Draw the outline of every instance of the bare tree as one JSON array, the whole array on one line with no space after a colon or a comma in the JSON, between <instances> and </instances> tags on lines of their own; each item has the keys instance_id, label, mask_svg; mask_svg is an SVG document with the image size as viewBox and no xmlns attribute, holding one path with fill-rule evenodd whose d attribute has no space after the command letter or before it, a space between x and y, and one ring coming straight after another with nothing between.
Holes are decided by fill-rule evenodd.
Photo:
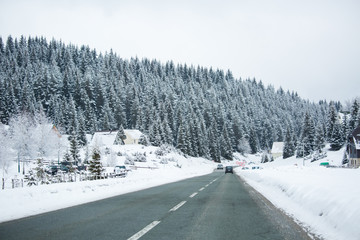
<instances>
[{"instance_id":1,"label":"bare tree","mask_svg":"<svg viewBox=\"0 0 360 240\"><path fill-rule=\"evenodd\" d=\"M45 115L41 110L35 114L34 119L34 128L32 129L32 133L33 139L36 145L36 151L39 158L48 158L57 154L58 145L60 142L60 137L56 131L56 130L51 122Z\"/></svg>"},{"instance_id":2,"label":"bare tree","mask_svg":"<svg viewBox=\"0 0 360 240\"><path fill-rule=\"evenodd\" d=\"M250 145L248 140L244 137L240 139L239 142L238 147L237 145L237 150L243 155L250 153L251 151Z\"/></svg>"},{"instance_id":3,"label":"bare tree","mask_svg":"<svg viewBox=\"0 0 360 240\"><path fill-rule=\"evenodd\" d=\"M23 170L23 174L25 174L25 161L36 158L36 144L34 140L32 135L34 127L34 123L33 119L30 115L26 113L22 113L10 119L10 130L12 142L12 148L16 151L17 155L18 169L18 173L20 173L20 164L22 161Z\"/></svg>"},{"instance_id":4,"label":"bare tree","mask_svg":"<svg viewBox=\"0 0 360 240\"><path fill-rule=\"evenodd\" d=\"M0 167L2 170L2 175L4 179L6 175L7 175L9 166L10 166L10 162L13 157L12 153L10 149L10 138L9 133L6 128L8 127L0 123Z\"/></svg>"}]
</instances>

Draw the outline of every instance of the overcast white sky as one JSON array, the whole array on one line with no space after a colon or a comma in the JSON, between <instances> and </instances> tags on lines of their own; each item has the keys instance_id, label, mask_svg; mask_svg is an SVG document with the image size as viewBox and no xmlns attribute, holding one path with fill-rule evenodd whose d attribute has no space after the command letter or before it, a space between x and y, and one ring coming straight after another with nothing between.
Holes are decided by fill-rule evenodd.
<instances>
[{"instance_id":1,"label":"overcast white sky","mask_svg":"<svg viewBox=\"0 0 360 240\"><path fill-rule=\"evenodd\" d=\"M302 98L317 101L321 99L347 101L360 95L360 0L207 0L180 0L176 1L166 0L60 0L0 0L0 34L5 42L9 34L14 37L25 36L45 36L49 41L53 38L77 45L85 44L102 52L112 49L120 56L128 59L135 56L159 60L164 63L169 60L179 63L184 63L222 69L230 69L236 78L255 78L262 81L266 85L272 84L276 89L281 86L285 90L296 91Z\"/></svg>"}]
</instances>

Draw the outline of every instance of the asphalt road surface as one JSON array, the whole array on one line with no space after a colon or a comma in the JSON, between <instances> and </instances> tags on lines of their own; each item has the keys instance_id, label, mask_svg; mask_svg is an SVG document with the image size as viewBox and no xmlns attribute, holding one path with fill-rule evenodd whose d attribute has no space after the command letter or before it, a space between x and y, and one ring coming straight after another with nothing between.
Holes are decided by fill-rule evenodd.
<instances>
[{"instance_id":1,"label":"asphalt road surface","mask_svg":"<svg viewBox=\"0 0 360 240\"><path fill-rule=\"evenodd\" d=\"M25 239L39 240L44 239L92 239L101 240L112 239L123 240L150 239L157 240L164 239L168 240L179 239L202 239L206 240L217 239L242 239L246 240L259 239L287 239L291 240L302 239L310 239L306 233L289 218L278 210L270 203L247 185L235 174L226 174L222 171L218 171L211 174L132 193L127 194L73 207L0 224L0 240L14 239L18 240Z\"/></svg>"}]
</instances>

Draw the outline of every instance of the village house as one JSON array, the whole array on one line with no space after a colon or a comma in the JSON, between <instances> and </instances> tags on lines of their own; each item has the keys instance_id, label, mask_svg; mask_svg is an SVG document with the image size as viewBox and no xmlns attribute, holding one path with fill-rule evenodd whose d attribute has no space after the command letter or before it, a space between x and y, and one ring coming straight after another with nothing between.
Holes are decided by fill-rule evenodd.
<instances>
[{"instance_id":1,"label":"village house","mask_svg":"<svg viewBox=\"0 0 360 240\"><path fill-rule=\"evenodd\" d=\"M118 131L103 131L99 132L95 132L92 138L92 140L91 145L94 146L95 144L100 147L105 146L110 146L115 144L115 140L118 133ZM134 144L139 144L139 140L142 134L139 130L131 129L124 129L124 132L126 136L126 139L124 139L124 143L125 145Z\"/></svg>"},{"instance_id":2,"label":"village house","mask_svg":"<svg viewBox=\"0 0 360 240\"><path fill-rule=\"evenodd\" d=\"M348 142L347 151L349 155L349 167L360 167L360 127L358 127L350 134L348 138Z\"/></svg>"},{"instance_id":3,"label":"village house","mask_svg":"<svg viewBox=\"0 0 360 240\"><path fill-rule=\"evenodd\" d=\"M91 143L90 145L99 147L110 146L114 144L117 134L118 131L102 131L98 132L95 132L92 138Z\"/></svg>"},{"instance_id":4,"label":"village house","mask_svg":"<svg viewBox=\"0 0 360 240\"><path fill-rule=\"evenodd\" d=\"M281 157L283 154L284 142L273 142L272 148L271 150L271 154L274 159L278 157Z\"/></svg>"},{"instance_id":5,"label":"village house","mask_svg":"<svg viewBox=\"0 0 360 240\"><path fill-rule=\"evenodd\" d=\"M124 129L124 132L126 136L126 139L124 141L125 144L139 144L139 140L142 134L139 130L131 129L132 130L128 129Z\"/></svg>"}]
</instances>

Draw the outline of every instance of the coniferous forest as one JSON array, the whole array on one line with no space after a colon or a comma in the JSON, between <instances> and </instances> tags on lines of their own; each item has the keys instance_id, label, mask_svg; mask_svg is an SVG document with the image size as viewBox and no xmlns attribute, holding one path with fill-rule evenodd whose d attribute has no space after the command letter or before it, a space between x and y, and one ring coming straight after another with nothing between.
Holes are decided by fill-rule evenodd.
<instances>
[{"instance_id":1,"label":"coniferous forest","mask_svg":"<svg viewBox=\"0 0 360 240\"><path fill-rule=\"evenodd\" d=\"M303 138L304 125L309 126L313 132L312 144L316 144L316 139L327 136L327 119L330 105L325 101L314 103L301 99L298 94L269 86L264 86L262 82L255 79L237 79L228 71L197 66L177 65L171 61L164 63L154 60L133 58L125 60L112 51L101 53L87 46L66 45L60 41L54 40L49 41L42 37L13 39L10 35L6 40L0 37L0 119L3 124L7 124L12 116L25 112L30 113L43 112L62 133L75 135L80 144L85 144L85 134L99 131L124 129L138 129L146 135L152 145L171 144L190 156L203 156L214 160L231 159L234 151L244 151L244 143L248 144L252 153L270 149L274 141L283 141L290 139L295 147Z\"/></svg>"}]
</instances>

